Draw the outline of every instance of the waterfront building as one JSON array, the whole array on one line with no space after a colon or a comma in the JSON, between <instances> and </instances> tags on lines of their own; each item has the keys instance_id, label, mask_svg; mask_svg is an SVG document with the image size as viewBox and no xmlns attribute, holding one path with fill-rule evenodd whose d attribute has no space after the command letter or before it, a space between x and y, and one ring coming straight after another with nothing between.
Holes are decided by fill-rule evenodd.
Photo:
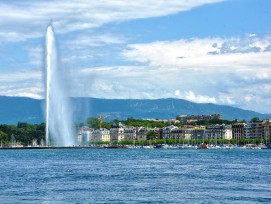
<instances>
[{"instance_id":1,"label":"waterfront building","mask_svg":"<svg viewBox=\"0 0 271 204\"><path fill-rule=\"evenodd\" d=\"M162 138L165 139L178 139L182 137L182 130L177 127L178 126L171 125L163 128L162 129Z\"/></svg>"},{"instance_id":2,"label":"waterfront building","mask_svg":"<svg viewBox=\"0 0 271 204\"><path fill-rule=\"evenodd\" d=\"M250 138L253 139L259 139L263 138L263 121L261 120L257 121L250 122Z\"/></svg>"},{"instance_id":3,"label":"waterfront building","mask_svg":"<svg viewBox=\"0 0 271 204\"><path fill-rule=\"evenodd\" d=\"M246 124L244 123L234 123L236 124L232 124L232 138L237 140L244 139L245 135L245 128Z\"/></svg>"},{"instance_id":4,"label":"waterfront building","mask_svg":"<svg viewBox=\"0 0 271 204\"><path fill-rule=\"evenodd\" d=\"M102 128L94 130L92 134L93 136L93 141L96 142L109 142L110 140L110 131L108 129L104 128Z\"/></svg>"},{"instance_id":5,"label":"waterfront building","mask_svg":"<svg viewBox=\"0 0 271 204\"><path fill-rule=\"evenodd\" d=\"M204 139L205 127L206 126L196 126L195 128L194 126L192 137L192 139L197 140L202 140Z\"/></svg>"},{"instance_id":6,"label":"waterfront building","mask_svg":"<svg viewBox=\"0 0 271 204\"><path fill-rule=\"evenodd\" d=\"M218 119L220 120L222 119L222 115L218 114L213 114L211 115L182 115L177 117L177 119L181 122L186 123L199 121L206 120Z\"/></svg>"},{"instance_id":7,"label":"waterfront building","mask_svg":"<svg viewBox=\"0 0 271 204\"><path fill-rule=\"evenodd\" d=\"M187 139L189 140L193 138L194 131L194 127L196 126L186 125L182 127L182 138Z\"/></svg>"},{"instance_id":8,"label":"waterfront building","mask_svg":"<svg viewBox=\"0 0 271 204\"><path fill-rule=\"evenodd\" d=\"M263 138L265 142L268 141L270 141L271 139L271 124L270 120L265 120L267 121L264 121L262 125L263 125Z\"/></svg>"},{"instance_id":9,"label":"waterfront building","mask_svg":"<svg viewBox=\"0 0 271 204\"><path fill-rule=\"evenodd\" d=\"M165 127L163 128L162 129L162 139L170 139L170 131L171 133L170 127Z\"/></svg>"},{"instance_id":10,"label":"waterfront building","mask_svg":"<svg viewBox=\"0 0 271 204\"><path fill-rule=\"evenodd\" d=\"M251 124L249 123L247 124L245 124L244 127L244 139L250 139L251 137Z\"/></svg>"},{"instance_id":11,"label":"waterfront building","mask_svg":"<svg viewBox=\"0 0 271 204\"><path fill-rule=\"evenodd\" d=\"M222 125L224 129L224 132L223 139L230 140L232 139L232 125Z\"/></svg>"},{"instance_id":12,"label":"waterfront building","mask_svg":"<svg viewBox=\"0 0 271 204\"><path fill-rule=\"evenodd\" d=\"M147 140L147 134L148 128L146 127L138 127L137 130L137 135L136 139L139 140Z\"/></svg>"},{"instance_id":13,"label":"waterfront building","mask_svg":"<svg viewBox=\"0 0 271 204\"><path fill-rule=\"evenodd\" d=\"M101 141L104 142L109 142L110 140L110 131L108 129L104 128L103 128L99 131L101 131Z\"/></svg>"},{"instance_id":14,"label":"waterfront building","mask_svg":"<svg viewBox=\"0 0 271 204\"><path fill-rule=\"evenodd\" d=\"M124 129L124 140L136 140L137 134L137 128L132 126L126 126Z\"/></svg>"},{"instance_id":15,"label":"waterfront building","mask_svg":"<svg viewBox=\"0 0 271 204\"><path fill-rule=\"evenodd\" d=\"M223 127L220 125L209 125L211 126L207 126L205 130L205 133L204 138L207 139L223 139Z\"/></svg>"},{"instance_id":16,"label":"waterfront building","mask_svg":"<svg viewBox=\"0 0 271 204\"><path fill-rule=\"evenodd\" d=\"M110 141L112 143L118 142L124 140L147 140L147 134L150 130L155 132L155 137L152 133L152 139L186 139L190 140L219 139L228 139L226 140L234 139L238 141L242 139L260 139L266 143L271 139L271 120L260 120L258 121L254 121L247 124L243 123L237 123L230 125L220 125L198 126L186 125L182 127L179 127L172 125L162 128L134 127L130 126L126 127L120 123L117 124L113 123L110 130L105 129L103 128L95 130L91 128L87 127L83 127L78 130L77 139L79 144L85 145L95 141L100 142L106 142Z\"/></svg>"},{"instance_id":17,"label":"waterfront building","mask_svg":"<svg viewBox=\"0 0 271 204\"><path fill-rule=\"evenodd\" d=\"M170 135L171 139L176 139L174 140L178 139L182 139L184 134L183 133L182 129L178 127L177 128L173 128L171 131L171 137Z\"/></svg>"},{"instance_id":18,"label":"waterfront building","mask_svg":"<svg viewBox=\"0 0 271 204\"><path fill-rule=\"evenodd\" d=\"M181 122L179 121L181 120L173 119L149 119L149 121L160 122L164 123L168 123L174 125Z\"/></svg>"},{"instance_id":19,"label":"waterfront building","mask_svg":"<svg viewBox=\"0 0 271 204\"><path fill-rule=\"evenodd\" d=\"M153 130L155 133L155 139L162 139L162 129L160 128L155 127Z\"/></svg>"},{"instance_id":20,"label":"waterfront building","mask_svg":"<svg viewBox=\"0 0 271 204\"><path fill-rule=\"evenodd\" d=\"M116 142L124 140L124 131L125 127L122 125L123 124L119 122L118 124L113 123L110 129L110 142L112 143L116 143Z\"/></svg>"},{"instance_id":21,"label":"waterfront building","mask_svg":"<svg viewBox=\"0 0 271 204\"><path fill-rule=\"evenodd\" d=\"M228 140L232 139L232 126L230 125L226 125L222 124L224 125L213 125L207 126L205 130L205 134L204 138L209 139L228 139Z\"/></svg>"}]
</instances>

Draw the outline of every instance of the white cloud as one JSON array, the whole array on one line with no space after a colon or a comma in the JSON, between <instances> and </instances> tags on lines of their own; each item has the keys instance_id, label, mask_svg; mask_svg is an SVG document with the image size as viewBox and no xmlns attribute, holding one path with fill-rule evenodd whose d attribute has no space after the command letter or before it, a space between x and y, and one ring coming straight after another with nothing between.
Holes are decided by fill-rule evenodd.
<instances>
[{"instance_id":1,"label":"white cloud","mask_svg":"<svg viewBox=\"0 0 271 204\"><path fill-rule=\"evenodd\" d=\"M33 65L33 67L37 68L41 68L43 65L43 51L41 46L26 46L24 49L24 50L27 54L28 60L29 65Z\"/></svg>"},{"instance_id":2,"label":"white cloud","mask_svg":"<svg viewBox=\"0 0 271 204\"><path fill-rule=\"evenodd\" d=\"M41 98L43 98L43 93L44 91L43 86L42 73L37 71L31 70L33 71L27 72L15 72L1 73L0 78L0 95L11 96L21 96L40 99Z\"/></svg>"},{"instance_id":3,"label":"white cloud","mask_svg":"<svg viewBox=\"0 0 271 204\"><path fill-rule=\"evenodd\" d=\"M79 35L81 36L77 38L72 40L67 43L68 46L74 49L79 48L79 49L83 47L89 46L90 47L101 46L105 44L122 44L126 41L125 40L120 38L121 37L114 36L110 34L105 34L95 35L90 33L85 35Z\"/></svg>"},{"instance_id":4,"label":"white cloud","mask_svg":"<svg viewBox=\"0 0 271 204\"><path fill-rule=\"evenodd\" d=\"M233 100L233 95L232 97L229 93L229 95L224 93L219 93L219 99L221 103L226 104L233 105L237 103Z\"/></svg>"},{"instance_id":5,"label":"white cloud","mask_svg":"<svg viewBox=\"0 0 271 204\"><path fill-rule=\"evenodd\" d=\"M73 75L75 80L79 78L82 85L80 89L76 85L72 93L76 96L80 96L85 94L86 86L88 91L89 96L107 98L143 98L147 99L164 98L183 98L195 102L203 103L207 102L216 103L215 97L203 94L200 89L198 91L200 94L194 92L190 90L188 91L185 90L189 87L189 83L194 83L194 80L189 82L189 77L185 80L180 80L179 77L182 73L171 72L167 72L165 70L152 68L148 69L143 66L121 66L119 67L97 67L85 69L82 70ZM175 88L181 86L184 90L184 91ZM73 84L79 83L74 80ZM81 80L83 79L89 79L87 80ZM77 90L82 90L81 92Z\"/></svg>"},{"instance_id":6,"label":"white cloud","mask_svg":"<svg viewBox=\"0 0 271 204\"><path fill-rule=\"evenodd\" d=\"M219 46L229 40L216 38L214 39L204 39L182 40L171 42L158 42L147 44L139 44L129 46L130 50L125 50L123 54L128 59L144 62L144 65L138 66L120 66L94 67L77 70L73 70L71 82L71 94L74 96L87 96L105 98L145 98L149 99L160 98L181 98L195 102L204 103L212 103L233 105L248 109L262 111L265 109L254 105L257 103L267 104L265 99L270 91L270 87L263 83L271 80L270 57L271 53L262 51L245 53L209 54L209 51ZM212 46L215 42L218 46ZM262 38L265 42L267 38ZM239 99L244 97L244 101ZM261 43L261 39L257 40Z\"/></svg>"},{"instance_id":7,"label":"white cloud","mask_svg":"<svg viewBox=\"0 0 271 204\"><path fill-rule=\"evenodd\" d=\"M181 98L182 96L181 91L179 90L175 90L175 92L174 93L176 98Z\"/></svg>"},{"instance_id":8,"label":"white cloud","mask_svg":"<svg viewBox=\"0 0 271 204\"><path fill-rule=\"evenodd\" d=\"M270 36L259 37L253 36L253 40L249 37L225 39L219 38L198 39L171 41L156 42L145 44L137 44L129 45L127 49L123 51L123 56L128 60L142 62L147 69L152 69L156 66L156 74L164 77L164 79L159 79L161 86L174 88L173 97L182 98L196 102L209 102L221 104L233 105L252 110L265 112L269 100L266 100L270 95L270 87L265 83L270 83L271 79L271 63L270 59L271 53L265 50L271 45L271 40ZM225 48L230 47L236 47L230 51L225 52ZM250 49L251 46L258 49ZM216 54L211 54L211 52L216 52ZM180 89L175 89L180 86ZM170 81L163 80L170 79Z\"/></svg>"},{"instance_id":9,"label":"white cloud","mask_svg":"<svg viewBox=\"0 0 271 204\"><path fill-rule=\"evenodd\" d=\"M91 60L97 60L97 58L102 58L109 54L110 52L112 58L112 50L121 48L118 48L126 43L126 41L125 37L115 36L111 34L107 33L105 33L98 35L90 32L86 32L81 34L80 35L80 36L75 37L72 39L67 39L62 41L61 48L63 54L64 52L64 55L61 60L69 63L73 61L73 62L77 62Z\"/></svg>"},{"instance_id":10,"label":"white cloud","mask_svg":"<svg viewBox=\"0 0 271 204\"><path fill-rule=\"evenodd\" d=\"M202 39L182 40L167 42L169 41L156 42L145 44L133 44L128 46L128 49L123 52L123 56L128 60L135 61L148 64L152 66L164 66L177 67L180 69L192 68L201 69L232 69L236 70L240 69L269 68L271 64L270 61L270 53L261 51L264 50L271 45L271 39L267 37L263 39L258 38L254 40L254 44L261 44L262 49L259 48L257 52L250 49L250 43L246 38L242 39L222 39L218 38L210 39ZM234 50L225 52L225 50L229 47L236 47ZM237 47L239 51L236 51ZM211 53L217 53L215 54L209 54Z\"/></svg>"},{"instance_id":11,"label":"white cloud","mask_svg":"<svg viewBox=\"0 0 271 204\"><path fill-rule=\"evenodd\" d=\"M47 1L43 0L38 1L30 0L11 2L0 2L0 24L1 28L0 39L2 41L12 41L23 40L29 38L35 38L42 35L44 32L46 24L52 19L55 27L59 33L65 33L80 30L91 29L111 22L128 21L126 20L145 18L163 16L189 10L193 8L207 4L219 2L224 0L188 0L184 1L174 0L169 1L159 0L139 0L131 2L131 1L118 0L114 1L108 0L104 1L88 0L74 0L66 1L62 0L56 1L51 0Z\"/></svg>"},{"instance_id":12,"label":"white cloud","mask_svg":"<svg viewBox=\"0 0 271 204\"><path fill-rule=\"evenodd\" d=\"M41 88L36 88L26 87L22 88L18 87L7 87L4 90L2 86L0 90L0 95L10 96L25 97L38 99L42 99L41 92L44 90Z\"/></svg>"},{"instance_id":13,"label":"white cloud","mask_svg":"<svg viewBox=\"0 0 271 204\"><path fill-rule=\"evenodd\" d=\"M211 97L203 95L197 95L192 91L187 91L189 92L185 92L185 97L184 97L185 99L193 102L202 103L216 103L216 99L213 97Z\"/></svg>"},{"instance_id":14,"label":"white cloud","mask_svg":"<svg viewBox=\"0 0 271 204\"><path fill-rule=\"evenodd\" d=\"M188 100L193 102L200 103L216 103L217 101L214 96L210 96L212 97L206 95L196 94L192 91L191 90L182 92L179 90L175 90L174 95L176 96L173 98L179 98Z\"/></svg>"},{"instance_id":15,"label":"white cloud","mask_svg":"<svg viewBox=\"0 0 271 204\"><path fill-rule=\"evenodd\" d=\"M22 82L30 80L33 80L42 81L42 73L37 71L35 71L31 70L33 71L17 72L10 72L4 73L2 72L0 76L0 83L4 83L17 82Z\"/></svg>"}]
</instances>

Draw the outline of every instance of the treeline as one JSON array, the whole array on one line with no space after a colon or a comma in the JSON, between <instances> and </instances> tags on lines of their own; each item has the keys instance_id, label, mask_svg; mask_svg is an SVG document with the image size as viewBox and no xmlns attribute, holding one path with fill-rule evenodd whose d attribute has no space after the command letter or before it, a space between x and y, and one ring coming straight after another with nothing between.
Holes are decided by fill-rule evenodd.
<instances>
[{"instance_id":1,"label":"treeline","mask_svg":"<svg viewBox=\"0 0 271 204\"><path fill-rule=\"evenodd\" d=\"M42 140L45 141L45 123L37 124L31 124L22 122L18 122L17 125L11 125L1 124L0 127L0 140L2 147L8 147L15 144L20 144L25 146L33 144L32 143L32 141L36 141L39 145Z\"/></svg>"},{"instance_id":2,"label":"treeline","mask_svg":"<svg viewBox=\"0 0 271 204\"><path fill-rule=\"evenodd\" d=\"M205 126L217 124L220 125L224 124L226 125L230 125L236 123L246 123L246 121L244 120L240 121L236 120L226 120L216 119L212 119L210 120L202 120L194 122L187 123L185 124L194 125L200 125Z\"/></svg>"},{"instance_id":3,"label":"treeline","mask_svg":"<svg viewBox=\"0 0 271 204\"><path fill-rule=\"evenodd\" d=\"M113 123L114 124L119 124L120 121L124 126L144 127L155 128L153 127L161 128L166 127L170 125L172 125L170 122L156 121L138 119L132 118L134 117L130 117L125 120L118 120L116 119L111 122L107 122L103 121L102 126L103 128L110 129ZM212 119L210 120L204 120L193 122L181 123L181 122L173 124L176 125L175 126L194 125L202 125L204 126L218 124L224 124L229 125L227 124L242 123L246 123L245 119L241 121L235 120L228 120ZM86 120L86 122L81 124L81 126L85 125L91 128L98 129L100 123L99 119L94 117L91 117ZM256 117L251 119L251 121L260 120Z\"/></svg>"},{"instance_id":4,"label":"treeline","mask_svg":"<svg viewBox=\"0 0 271 204\"><path fill-rule=\"evenodd\" d=\"M120 121L123 125L127 126L142 127L147 127L152 128L156 127L161 128L171 125L169 122L163 123L165 122L159 121L154 121L138 119L134 119L133 117L129 117L125 120L120 120L116 119L110 122L107 122L103 121L102 123L102 127L108 129L110 129L113 124L119 125ZM89 117L84 124L81 124L81 126L85 125L91 128L98 129L100 124L100 123L99 119L94 117ZM182 124L174 124L178 126Z\"/></svg>"}]
</instances>

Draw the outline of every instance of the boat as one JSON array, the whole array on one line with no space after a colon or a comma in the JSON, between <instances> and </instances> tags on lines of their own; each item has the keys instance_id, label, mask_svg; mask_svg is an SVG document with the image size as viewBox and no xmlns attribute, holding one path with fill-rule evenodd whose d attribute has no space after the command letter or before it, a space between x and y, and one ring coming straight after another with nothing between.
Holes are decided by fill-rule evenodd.
<instances>
[{"instance_id":1,"label":"boat","mask_svg":"<svg viewBox=\"0 0 271 204\"><path fill-rule=\"evenodd\" d=\"M198 147L198 149L208 149L208 148L207 144L203 143L201 143Z\"/></svg>"}]
</instances>

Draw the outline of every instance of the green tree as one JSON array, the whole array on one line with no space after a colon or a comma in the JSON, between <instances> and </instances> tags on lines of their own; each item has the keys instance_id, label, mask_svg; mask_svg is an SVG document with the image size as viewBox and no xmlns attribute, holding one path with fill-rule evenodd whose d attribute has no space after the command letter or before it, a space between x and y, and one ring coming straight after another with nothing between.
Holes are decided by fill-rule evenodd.
<instances>
[{"instance_id":1,"label":"green tree","mask_svg":"<svg viewBox=\"0 0 271 204\"><path fill-rule=\"evenodd\" d=\"M109 130L111 127L112 123L110 122L103 122L102 124L102 128L105 128Z\"/></svg>"},{"instance_id":2,"label":"green tree","mask_svg":"<svg viewBox=\"0 0 271 204\"><path fill-rule=\"evenodd\" d=\"M259 117L254 117L249 121L251 122L255 122L260 121Z\"/></svg>"},{"instance_id":3,"label":"green tree","mask_svg":"<svg viewBox=\"0 0 271 204\"><path fill-rule=\"evenodd\" d=\"M91 117L87 119L86 123L90 128L99 129L99 119L94 117Z\"/></svg>"},{"instance_id":4,"label":"green tree","mask_svg":"<svg viewBox=\"0 0 271 204\"><path fill-rule=\"evenodd\" d=\"M147 140L151 140L155 139L156 134L155 133L154 131L148 131L146 137L147 135Z\"/></svg>"},{"instance_id":5,"label":"green tree","mask_svg":"<svg viewBox=\"0 0 271 204\"><path fill-rule=\"evenodd\" d=\"M2 144L3 145L4 144L5 146L8 142L8 135L2 131L0 131L0 141Z\"/></svg>"}]
</instances>

